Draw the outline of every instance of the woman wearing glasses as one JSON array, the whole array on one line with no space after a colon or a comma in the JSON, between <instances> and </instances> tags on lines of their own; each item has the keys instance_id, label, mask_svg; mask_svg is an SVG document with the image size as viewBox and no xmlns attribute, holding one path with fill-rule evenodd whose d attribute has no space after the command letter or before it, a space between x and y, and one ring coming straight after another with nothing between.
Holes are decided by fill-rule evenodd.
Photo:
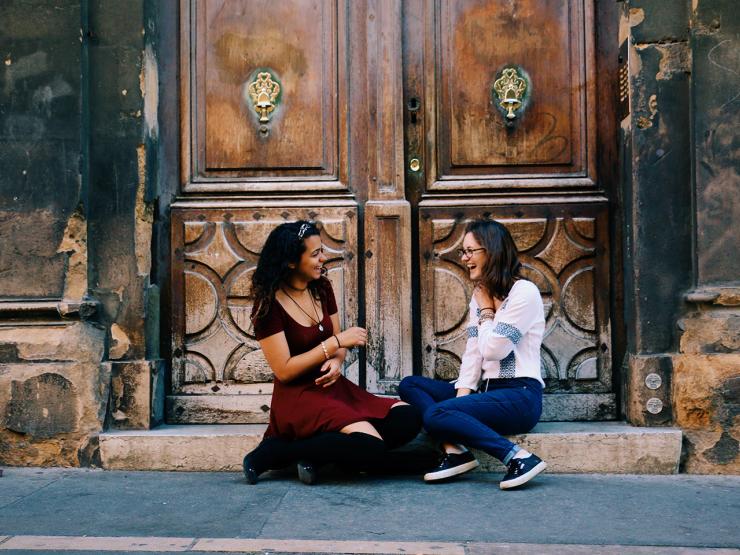
<instances>
[{"instance_id":1,"label":"woman wearing glasses","mask_svg":"<svg viewBox=\"0 0 740 555\"><path fill-rule=\"evenodd\" d=\"M316 467L331 462L359 469L370 469L381 461L387 451L412 440L421 428L421 418L418 409L398 400L377 397L361 389L342 375L341 368L348 349L366 345L367 331L355 326L341 331L335 298L324 268L325 256L317 227L310 221L281 224L270 233L263 248L252 281L253 312L252 318L255 334L265 357L275 376L269 425L261 444L244 458L243 467L246 480L253 485L262 472L298 463L299 479L308 484L316 482Z\"/></svg>"},{"instance_id":2,"label":"woman wearing glasses","mask_svg":"<svg viewBox=\"0 0 740 555\"><path fill-rule=\"evenodd\" d=\"M475 286L469 309L468 337L458 379L454 384L418 376L407 377L400 384L400 397L422 411L424 427L429 434L441 441L445 454L439 466L424 475L426 481L433 482L450 478L476 468L479 463L464 446L480 449L496 457L507 466L507 473L499 485L503 490L523 485L546 468L545 462L502 436L529 432L538 421L542 408L542 394L544 383L541 377L540 350L545 324L543 305L537 286L521 277L521 266L513 239L507 229L497 221L477 220L467 226L460 255Z\"/></svg>"}]
</instances>

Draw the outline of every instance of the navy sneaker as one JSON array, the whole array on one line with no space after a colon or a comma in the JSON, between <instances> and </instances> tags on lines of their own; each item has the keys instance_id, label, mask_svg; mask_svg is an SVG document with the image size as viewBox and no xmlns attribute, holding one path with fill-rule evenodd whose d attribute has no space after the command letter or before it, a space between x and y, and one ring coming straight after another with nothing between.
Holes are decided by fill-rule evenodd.
<instances>
[{"instance_id":1,"label":"navy sneaker","mask_svg":"<svg viewBox=\"0 0 740 555\"><path fill-rule=\"evenodd\" d=\"M437 467L424 475L424 480L427 482L439 481L459 475L469 471L479 466L479 462L475 458L471 452L467 451L459 454L451 453L447 453Z\"/></svg>"},{"instance_id":2,"label":"navy sneaker","mask_svg":"<svg viewBox=\"0 0 740 555\"><path fill-rule=\"evenodd\" d=\"M512 458L507 464L508 471L500 483L500 489L509 489L517 487L527 482L539 474L547 468L547 463L543 461L535 455L531 454L527 457L519 458Z\"/></svg>"}]
</instances>

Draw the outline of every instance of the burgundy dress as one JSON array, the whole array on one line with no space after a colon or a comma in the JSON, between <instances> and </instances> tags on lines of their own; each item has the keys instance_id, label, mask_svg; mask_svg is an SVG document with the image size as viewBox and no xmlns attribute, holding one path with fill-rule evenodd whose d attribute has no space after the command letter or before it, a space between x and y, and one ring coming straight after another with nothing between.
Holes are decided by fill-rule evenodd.
<instances>
[{"instance_id":1,"label":"burgundy dress","mask_svg":"<svg viewBox=\"0 0 740 555\"><path fill-rule=\"evenodd\" d=\"M319 371L323 362L287 384L275 377L271 405L270 422L264 437L276 436L286 439L306 438L320 432L337 431L352 423L386 417L392 406L397 400L378 397L367 392L342 376L330 387L317 386L314 380L323 374ZM325 300L322 304L322 323L324 331L319 331L318 325L304 326L294 321L277 300L273 300L267 314L255 323L256 338L260 340L280 332L285 333L291 356L299 355L316 347L322 340L331 339L334 332L330 316L338 312L330 281L322 278Z\"/></svg>"}]
</instances>

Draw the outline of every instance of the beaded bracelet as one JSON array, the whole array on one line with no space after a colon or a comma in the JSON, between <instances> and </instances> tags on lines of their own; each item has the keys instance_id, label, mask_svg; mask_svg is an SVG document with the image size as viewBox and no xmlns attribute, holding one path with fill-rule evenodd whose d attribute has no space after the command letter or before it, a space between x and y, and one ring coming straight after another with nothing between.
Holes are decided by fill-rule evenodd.
<instances>
[{"instance_id":1,"label":"beaded bracelet","mask_svg":"<svg viewBox=\"0 0 740 555\"><path fill-rule=\"evenodd\" d=\"M320 341L322 342L320 343L324 353L325 357L326 360L330 360L328 359L330 358L326 347L324 341Z\"/></svg>"},{"instance_id":2,"label":"beaded bracelet","mask_svg":"<svg viewBox=\"0 0 740 555\"><path fill-rule=\"evenodd\" d=\"M488 314L482 314L479 316L478 325L481 326L483 322L488 321L493 321L495 318L495 314L490 314L486 313Z\"/></svg>"}]
</instances>

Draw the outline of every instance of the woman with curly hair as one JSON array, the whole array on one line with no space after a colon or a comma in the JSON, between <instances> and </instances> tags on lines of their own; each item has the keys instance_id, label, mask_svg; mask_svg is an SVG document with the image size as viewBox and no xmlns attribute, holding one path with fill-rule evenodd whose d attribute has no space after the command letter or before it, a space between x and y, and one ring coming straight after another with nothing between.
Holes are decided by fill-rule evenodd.
<instances>
[{"instance_id":1,"label":"woman with curly hair","mask_svg":"<svg viewBox=\"0 0 740 555\"><path fill-rule=\"evenodd\" d=\"M297 463L299 479L308 484L316 482L316 469L326 463L335 463L361 470L370 470L381 462L386 452L412 440L420 430L421 418L418 409L398 400L377 397L361 389L342 375L341 368L348 349L366 346L367 331L359 327L340 328L337 305L330 282L325 276L325 256L317 226L307 221L281 224L270 233L262 250L252 281L253 312L252 318L255 334L266 359L274 374L274 382L269 425L261 444L245 457L242 465L247 482L253 485L262 472Z\"/></svg>"},{"instance_id":2,"label":"woman with curly hair","mask_svg":"<svg viewBox=\"0 0 740 555\"><path fill-rule=\"evenodd\" d=\"M468 340L463 356L458 380L454 384L418 376L407 377L400 383L400 397L422 410L424 426L428 433L443 443L444 456L439 466L424 475L426 481L433 482L457 476L478 466L478 461L464 446L480 449L502 461L508 470L500 485L501 489L510 489L523 484L547 468L544 461L516 445L502 436L529 432L538 421L542 410L542 395L544 383L541 377L540 348L545 327L544 310L539 290L535 284L522 278L517 249L509 232L502 224L491 220L476 220L467 225L459 256L468 269L470 279L476 284L469 308Z\"/></svg>"}]
</instances>

